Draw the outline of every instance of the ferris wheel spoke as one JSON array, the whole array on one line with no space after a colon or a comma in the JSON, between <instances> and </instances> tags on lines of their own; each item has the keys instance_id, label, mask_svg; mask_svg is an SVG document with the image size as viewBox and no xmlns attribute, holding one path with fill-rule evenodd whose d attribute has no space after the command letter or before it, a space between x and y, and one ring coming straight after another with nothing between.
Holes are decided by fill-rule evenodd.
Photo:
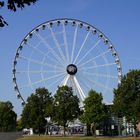
<instances>
[{"instance_id":1,"label":"ferris wheel spoke","mask_svg":"<svg viewBox=\"0 0 140 140\"><path fill-rule=\"evenodd\" d=\"M38 45L37 44L35 48L32 44L27 43L27 45L35 51L40 53L40 54L44 55L44 61L41 63L44 63L45 59L47 56L47 54L51 53L50 52L50 50L46 53L37 48ZM59 64L60 66L60 64L56 59L52 59L52 57L47 57L54 62Z\"/></svg>"},{"instance_id":2,"label":"ferris wheel spoke","mask_svg":"<svg viewBox=\"0 0 140 140\"><path fill-rule=\"evenodd\" d=\"M84 65L89 63L93 61L98 58L103 56L110 52L109 50L108 50L104 52L99 54L99 55L96 56L88 60L80 65L79 66L79 67L84 66Z\"/></svg>"},{"instance_id":3,"label":"ferris wheel spoke","mask_svg":"<svg viewBox=\"0 0 140 140\"><path fill-rule=\"evenodd\" d=\"M27 71L28 81L28 83L31 85L31 79L29 73L30 65L30 61L28 61L27 69L28 73ZM33 51L32 51L29 58L30 59L33 53ZM33 89L32 85L31 87L32 91Z\"/></svg>"},{"instance_id":4,"label":"ferris wheel spoke","mask_svg":"<svg viewBox=\"0 0 140 140\"><path fill-rule=\"evenodd\" d=\"M40 53L41 55L42 53L45 57L50 51L50 50L46 53L41 50L38 48L37 48L42 42L41 40L37 45L36 44L34 48L34 45L28 42L26 42L26 45L33 49L34 50ZM59 32L57 33L53 33L54 36L60 34L64 33L63 32ZM57 49L58 47L58 45L59 45L60 49L62 45L63 46L65 45L63 44L59 44L56 46ZM49 36L52 37L52 35ZM49 39L48 37L47 39ZM52 48L53 48L53 47L52 46ZM55 49L55 48L54 47L54 49Z\"/></svg>"},{"instance_id":5,"label":"ferris wheel spoke","mask_svg":"<svg viewBox=\"0 0 140 140\"><path fill-rule=\"evenodd\" d=\"M91 83L84 82L84 80L83 80L81 75L77 75L77 79L78 79L82 82L80 83L84 83L82 84L86 86L88 90L92 89L93 84L92 86Z\"/></svg>"},{"instance_id":6,"label":"ferris wheel spoke","mask_svg":"<svg viewBox=\"0 0 140 140\"><path fill-rule=\"evenodd\" d=\"M86 97L81 87L80 86L80 85L76 77L74 75L73 80L77 88L82 99L84 102L85 97Z\"/></svg>"},{"instance_id":7,"label":"ferris wheel spoke","mask_svg":"<svg viewBox=\"0 0 140 140\"><path fill-rule=\"evenodd\" d=\"M112 92L112 89L105 86L104 85L104 84L98 82L93 80L94 79L90 80L92 79L86 77L85 75L84 78L88 81L90 82L88 83L94 83L92 84L99 86L97 87L101 87L107 90Z\"/></svg>"},{"instance_id":8,"label":"ferris wheel spoke","mask_svg":"<svg viewBox=\"0 0 140 140\"><path fill-rule=\"evenodd\" d=\"M40 72L45 73L55 73L66 72L63 70L50 70L44 71L44 70Z\"/></svg>"},{"instance_id":9,"label":"ferris wheel spoke","mask_svg":"<svg viewBox=\"0 0 140 140\"><path fill-rule=\"evenodd\" d=\"M43 43L49 50L51 50L52 55L57 59L55 60L58 60L60 64L64 65L63 62L63 61L56 53L52 48L47 42L46 39L45 39L39 34L35 33L36 35Z\"/></svg>"},{"instance_id":10,"label":"ferris wheel spoke","mask_svg":"<svg viewBox=\"0 0 140 140\"><path fill-rule=\"evenodd\" d=\"M29 71L27 71L16 71L17 74L21 74L24 73L22 74L26 73ZM30 73L41 73L41 71L30 71L28 72Z\"/></svg>"},{"instance_id":11,"label":"ferris wheel spoke","mask_svg":"<svg viewBox=\"0 0 140 140\"><path fill-rule=\"evenodd\" d=\"M36 73L34 74L39 73L54 73L58 72L56 73L62 72L64 71L54 70L49 70L45 71L41 70L36 71L32 70L34 71L30 70L29 70L29 73L33 73L31 74ZM17 74L22 74L23 72L23 74L28 72L28 71L16 71Z\"/></svg>"},{"instance_id":12,"label":"ferris wheel spoke","mask_svg":"<svg viewBox=\"0 0 140 140\"><path fill-rule=\"evenodd\" d=\"M43 62L35 60L25 57L26 56L21 56L18 58L21 58L29 62L35 63L41 65L50 67L55 68L56 68L56 66L46 63L41 63ZM62 68L57 66L57 68L61 70Z\"/></svg>"},{"instance_id":13,"label":"ferris wheel spoke","mask_svg":"<svg viewBox=\"0 0 140 140\"><path fill-rule=\"evenodd\" d=\"M73 60L75 49L76 41L78 28L78 24L77 24L74 32L73 43L72 49L71 60L71 64L73 61Z\"/></svg>"},{"instance_id":14,"label":"ferris wheel spoke","mask_svg":"<svg viewBox=\"0 0 140 140\"><path fill-rule=\"evenodd\" d=\"M64 78L63 81L58 85L61 86L62 86L64 82L67 78L67 74L65 74L61 77L60 78L60 79ZM58 88L56 88L53 93L53 95L57 93L56 92ZM57 80L59 79L58 77Z\"/></svg>"},{"instance_id":15,"label":"ferris wheel spoke","mask_svg":"<svg viewBox=\"0 0 140 140\"><path fill-rule=\"evenodd\" d=\"M43 66L42 64L41 66L41 74L40 72L41 76L41 79L44 79ZM46 56L44 56L42 60L42 63L44 63L46 58Z\"/></svg>"},{"instance_id":16,"label":"ferris wheel spoke","mask_svg":"<svg viewBox=\"0 0 140 140\"><path fill-rule=\"evenodd\" d=\"M62 74L58 74L48 77L49 78L45 78L41 80L34 82L30 84L25 85L21 87L18 88L20 89L26 87L28 87L32 85L32 86L43 82L49 80L59 77L65 74L66 73L60 73Z\"/></svg>"},{"instance_id":17,"label":"ferris wheel spoke","mask_svg":"<svg viewBox=\"0 0 140 140\"><path fill-rule=\"evenodd\" d=\"M98 74L100 73L96 74L98 73L85 72L83 71L82 73L86 75L93 76L101 77L110 78L117 79L119 77L115 76L106 74Z\"/></svg>"},{"instance_id":18,"label":"ferris wheel spoke","mask_svg":"<svg viewBox=\"0 0 140 140\"><path fill-rule=\"evenodd\" d=\"M101 41L101 39L99 39L87 52L85 54L78 62L77 65L85 58L89 55L88 54L92 52L98 45ZM108 50L108 52L109 52L109 51Z\"/></svg>"},{"instance_id":19,"label":"ferris wheel spoke","mask_svg":"<svg viewBox=\"0 0 140 140\"><path fill-rule=\"evenodd\" d=\"M61 65L63 64L58 63L60 62L55 59L51 57L46 57L48 61L48 62L51 61L50 63L52 64L52 63L56 65L57 63L57 66L61 67L61 69L64 69L66 67ZM44 63L45 63L45 62L44 61Z\"/></svg>"},{"instance_id":20,"label":"ferris wheel spoke","mask_svg":"<svg viewBox=\"0 0 140 140\"><path fill-rule=\"evenodd\" d=\"M47 64L49 63L44 63L44 66L46 66L58 69L63 71L65 69L62 67L57 65Z\"/></svg>"},{"instance_id":21,"label":"ferris wheel spoke","mask_svg":"<svg viewBox=\"0 0 140 140\"><path fill-rule=\"evenodd\" d=\"M36 82L32 83L32 85L40 83L44 81L53 79L61 76L65 74L65 72L57 74L56 74L52 76L45 78Z\"/></svg>"},{"instance_id":22,"label":"ferris wheel spoke","mask_svg":"<svg viewBox=\"0 0 140 140\"><path fill-rule=\"evenodd\" d=\"M64 55L61 49L61 47L58 42L58 40L57 40L55 35L53 31L50 27L48 27L51 32L53 39L55 44L58 49L62 59L64 62L66 60Z\"/></svg>"},{"instance_id":23,"label":"ferris wheel spoke","mask_svg":"<svg viewBox=\"0 0 140 140\"><path fill-rule=\"evenodd\" d=\"M26 85L21 86L18 88L19 90L24 88L31 87L31 85L30 84L26 84Z\"/></svg>"},{"instance_id":24,"label":"ferris wheel spoke","mask_svg":"<svg viewBox=\"0 0 140 140\"><path fill-rule=\"evenodd\" d=\"M87 95L87 91L92 88L90 87L89 89L90 84L89 86L85 85L84 81L79 79L77 76L77 80L79 81L80 85L82 88L83 94L84 92L85 98ZM79 94L79 89L78 92ZM79 95L81 96L80 93ZM81 97L80 96L80 98L81 98Z\"/></svg>"},{"instance_id":25,"label":"ferris wheel spoke","mask_svg":"<svg viewBox=\"0 0 140 140\"><path fill-rule=\"evenodd\" d=\"M63 35L65 47L66 51L67 61L68 64L70 61L69 52L68 47L67 38L66 31L64 23L62 24L63 28Z\"/></svg>"},{"instance_id":26,"label":"ferris wheel spoke","mask_svg":"<svg viewBox=\"0 0 140 140\"><path fill-rule=\"evenodd\" d=\"M65 75L64 76L60 76L60 77L56 79L58 80L53 80L55 81L51 83L46 86L50 87L55 84L59 82Z\"/></svg>"},{"instance_id":27,"label":"ferris wheel spoke","mask_svg":"<svg viewBox=\"0 0 140 140\"><path fill-rule=\"evenodd\" d=\"M83 42L82 45L81 45L79 50L77 54L73 63L76 63L77 60L85 44L90 33L88 30L88 33L87 33Z\"/></svg>"},{"instance_id":28,"label":"ferris wheel spoke","mask_svg":"<svg viewBox=\"0 0 140 140\"><path fill-rule=\"evenodd\" d=\"M109 66L116 65L116 63L109 63L107 64L99 65L87 67L83 68L79 68L79 70L86 70L96 68L100 67L104 67Z\"/></svg>"},{"instance_id":29,"label":"ferris wheel spoke","mask_svg":"<svg viewBox=\"0 0 140 140\"><path fill-rule=\"evenodd\" d=\"M35 48L32 44L31 44L27 42L26 45L33 49L34 51L38 52L43 55L46 56L46 53L45 53L36 47L39 46L40 42L38 45L37 44Z\"/></svg>"},{"instance_id":30,"label":"ferris wheel spoke","mask_svg":"<svg viewBox=\"0 0 140 140\"><path fill-rule=\"evenodd\" d=\"M47 53L44 53L44 52L37 48L38 45L39 45L40 43L36 45L36 47L33 46L32 44L26 43L31 48L35 51L39 52L41 54L44 55L44 59L47 57L47 54L49 54L50 53L50 50ZM49 60L52 60L54 62L60 65L61 65L58 60L55 59L52 59L51 57L48 57ZM45 61L45 60L44 60ZM44 63L44 62L43 62Z\"/></svg>"}]
</instances>

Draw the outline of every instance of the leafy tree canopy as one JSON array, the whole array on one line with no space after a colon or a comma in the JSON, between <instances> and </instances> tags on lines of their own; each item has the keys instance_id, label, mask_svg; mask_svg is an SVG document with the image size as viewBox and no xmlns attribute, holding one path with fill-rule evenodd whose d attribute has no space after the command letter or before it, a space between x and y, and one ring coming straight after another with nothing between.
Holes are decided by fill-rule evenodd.
<instances>
[{"instance_id":1,"label":"leafy tree canopy","mask_svg":"<svg viewBox=\"0 0 140 140\"><path fill-rule=\"evenodd\" d=\"M91 90L90 89L88 97L85 99L84 104L84 111L81 117L81 121L85 123L89 126L92 124L94 127L94 132L96 128L96 126L97 124L102 121L105 116L105 112L104 111L105 107L103 103L102 104L103 97L102 99L102 94L100 93L95 92L97 91ZM90 127L87 133L89 136Z\"/></svg>"},{"instance_id":2,"label":"leafy tree canopy","mask_svg":"<svg viewBox=\"0 0 140 140\"><path fill-rule=\"evenodd\" d=\"M133 123L134 127L136 127L136 125L140 120L140 70L130 70L127 74L123 76L122 80L121 85L119 85L117 89L114 90L114 111L117 116L125 116L128 121L132 123Z\"/></svg>"},{"instance_id":3,"label":"leafy tree canopy","mask_svg":"<svg viewBox=\"0 0 140 140\"><path fill-rule=\"evenodd\" d=\"M26 6L28 6L35 3L37 0L7 0L6 2L2 0L0 0L0 9L5 6L7 6L8 9L12 11L16 12L18 8L21 8L22 9ZM4 27L5 25L9 25L8 24L4 19L1 14L0 17L0 27Z\"/></svg>"},{"instance_id":4,"label":"leafy tree canopy","mask_svg":"<svg viewBox=\"0 0 140 140\"><path fill-rule=\"evenodd\" d=\"M65 134L65 127L67 126L68 122L72 121L78 117L80 112L79 104L79 100L77 96L73 95L73 92L71 87L65 86L61 86L63 87L58 87L58 89L54 97L54 104L55 114L53 119L59 124L63 126L64 128L64 136Z\"/></svg>"},{"instance_id":5,"label":"leafy tree canopy","mask_svg":"<svg viewBox=\"0 0 140 140\"><path fill-rule=\"evenodd\" d=\"M100 94L93 90L90 90L89 92L89 96L85 99L84 104L84 116L83 120L87 123L91 124L92 123L97 123L101 121L104 115L104 106L102 102L103 99L102 96L101 92Z\"/></svg>"},{"instance_id":6,"label":"leafy tree canopy","mask_svg":"<svg viewBox=\"0 0 140 140\"><path fill-rule=\"evenodd\" d=\"M5 102L0 102L0 131L14 131L16 128L16 120L17 116L15 112L13 111L13 107L11 102L9 101Z\"/></svg>"},{"instance_id":7,"label":"leafy tree canopy","mask_svg":"<svg viewBox=\"0 0 140 140\"><path fill-rule=\"evenodd\" d=\"M35 132L36 131L39 132L40 135L40 132L44 132L44 129L46 124L46 120L45 118L51 115L49 109L46 109L50 107L51 107L53 100L52 96L51 98L51 93L49 93L47 89L43 88L38 88L34 94L30 94L32 95L27 99L27 103L24 108L22 113L22 117L21 119L23 128L24 127L29 128L33 128Z\"/></svg>"}]
</instances>

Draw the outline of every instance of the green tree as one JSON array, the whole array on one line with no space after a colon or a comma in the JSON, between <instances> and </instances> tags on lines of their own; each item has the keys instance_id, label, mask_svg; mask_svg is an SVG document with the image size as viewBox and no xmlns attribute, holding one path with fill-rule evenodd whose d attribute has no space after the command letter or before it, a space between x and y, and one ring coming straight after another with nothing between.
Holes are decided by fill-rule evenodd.
<instances>
[{"instance_id":1,"label":"green tree","mask_svg":"<svg viewBox=\"0 0 140 140\"><path fill-rule=\"evenodd\" d=\"M63 126L64 130L64 137L65 135L65 131L68 123L72 121L78 117L80 112L79 104L79 100L77 96L73 95L73 92L71 87L65 86L61 86L63 87L58 87L58 89L54 97L54 104L55 114L53 119L60 125Z\"/></svg>"},{"instance_id":2,"label":"green tree","mask_svg":"<svg viewBox=\"0 0 140 140\"><path fill-rule=\"evenodd\" d=\"M89 93L88 97L84 100L84 109L83 113L80 118L82 122L87 124L87 135L91 135L91 127L94 134L95 136L96 132L95 134L96 129L96 125L104 119L105 115L104 109L105 107L103 103L102 102L103 99L102 96L101 92L100 94L93 90L90 90Z\"/></svg>"},{"instance_id":3,"label":"green tree","mask_svg":"<svg viewBox=\"0 0 140 140\"><path fill-rule=\"evenodd\" d=\"M9 101L5 102L0 102L0 131L3 131L1 132L6 131L4 132L11 131L15 131L16 129L16 120L17 116L15 112L13 111L13 107L11 102Z\"/></svg>"},{"instance_id":4,"label":"green tree","mask_svg":"<svg viewBox=\"0 0 140 140\"><path fill-rule=\"evenodd\" d=\"M113 100L114 105L114 109L113 109L116 116L120 117L125 116L128 122L132 123L134 125L135 133L135 137L136 135L136 128L137 124L140 120L140 70L132 70L127 73L127 74L123 76L121 83L118 87L118 88L114 90L114 102Z\"/></svg>"},{"instance_id":5,"label":"green tree","mask_svg":"<svg viewBox=\"0 0 140 140\"><path fill-rule=\"evenodd\" d=\"M28 6L35 3L37 0L7 0L7 2L6 2L2 0L0 0L0 9L5 6L7 6L8 9L12 11L16 12L18 8L24 9L23 8L27 5ZM8 25L6 21L5 21L1 15L0 16L0 27L5 27L3 26Z\"/></svg>"},{"instance_id":6,"label":"green tree","mask_svg":"<svg viewBox=\"0 0 140 140\"><path fill-rule=\"evenodd\" d=\"M17 124L16 129L18 131L22 131L23 128L21 118L17 120Z\"/></svg>"},{"instance_id":7,"label":"green tree","mask_svg":"<svg viewBox=\"0 0 140 140\"><path fill-rule=\"evenodd\" d=\"M50 111L46 111L46 110L50 110L46 108L50 107L53 101L53 98L51 97L51 93L49 93L47 89L43 88L38 88L34 94L30 94L32 95L27 99L27 103L24 108L21 117L22 115L21 121L22 119L22 126L28 128L33 128L34 132L38 131L39 135L45 131L46 122L47 123L45 118L51 115L51 112Z\"/></svg>"}]
</instances>

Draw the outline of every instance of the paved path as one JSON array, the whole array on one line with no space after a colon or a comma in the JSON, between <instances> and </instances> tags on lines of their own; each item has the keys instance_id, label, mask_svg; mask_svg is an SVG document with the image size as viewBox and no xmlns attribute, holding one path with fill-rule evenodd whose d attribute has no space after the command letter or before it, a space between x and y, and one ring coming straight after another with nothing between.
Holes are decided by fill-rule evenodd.
<instances>
[{"instance_id":1,"label":"paved path","mask_svg":"<svg viewBox=\"0 0 140 140\"><path fill-rule=\"evenodd\" d=\"M20 132L15 132L1 133L0 131L0 140L15 140L22 137L22 133Z\"/></svg>"}]
</instances>

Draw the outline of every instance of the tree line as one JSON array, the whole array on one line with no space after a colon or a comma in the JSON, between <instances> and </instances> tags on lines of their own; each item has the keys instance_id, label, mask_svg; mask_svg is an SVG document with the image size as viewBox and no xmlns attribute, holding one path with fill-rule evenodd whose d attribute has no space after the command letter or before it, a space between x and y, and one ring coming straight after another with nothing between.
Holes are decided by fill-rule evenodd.
<instances>
[{"instance_id":1,"label":"tree line","mask_svg":"<svg viewBox=\"0 0 140 140\"><path fill-rule=\"evenodd\" d=\"M78 97L74 94L72 88L67 86L58 87L55 95L54 96L45 88L40 88L36 89L35 93L31 94L28 98L26 104L23 109L21 116L21 119L16 122L16 114L13 110L13 105L9 102L0 102L0 131L6 131L15 130L17 124L17 130L21 130L24 128L33 128L34 132L40 134L45 132L49 126L49 122L47 118L51 119L51 123L56 123L61 126L63 126L64 134L69 123L77 119L86 124L87 128L87 135L97 134L95 132L100 123L103 122L109 118L111 114L119 118L125 117L126 121L133 125L135 131L134 135L136 136L137 129L137 125L140 121L140 70L130 70L127 74L122 77L122 81L120 85L114 90L114 95L113 104L110 106L104 104L102 94L95 91L91 89L88 95L85 99L83 103L83 108L80 108L79 105L80 102Z\"/></svg>"},{"instance_id":2,"label":"tree line","mask_svg":"<svg viewBox=\"0 0 140 140\"><path fill-rule=\"evenodd\" d=\"M44 88L40 88L36 90L35 94L33 94L28 98L27 103L24 109L23 110L22 117L21 119L24 125L24 127L32 127L36 130L37 130L41 132L44 132L42 131L47 123L47 119L46 121L45 118L50 117L52 121L64 127L64 132L68 124L68 122L72 121L78 118L80 121L87 125L87 135L95 134L96 128L97 127L98 127L100 123L106 120L112 114L117 117L120 118L125 117L125 118L129 124L130 122L134 127L135 132L134 134L136 137L137 125L140 121L140 70L130 70L127 74L122 77L122 81L120 85L115 89L114 90L114 94L113 105L109 106L108 106L103 103L103 99L102 94L95 91L91 89L88 94L88 97L84 99L83 105L83 109L79 108L79 100L77 96L73 95L73 93L72 88L66 86L60 87L58 89L55 95L53 96L52 97L48 90Z\"/></svg>"},{"instance_id":3,"label":"tree line","mask_svg":"<svg viewBox=\"0 0 140 140\"><path fill-rule=\"evenodd\" d=\"M49 123L46 118L50 118L52 122L56 122L64 128L64 136L68 121L73 121L73 120L78 117L79 113L80 115L79 101L78 97L74 95L73 94L72 88L67 86L61 86L63 87L58 87L58 89L55 95L53 97L51 94L46 88L40 88L36 89L35 93L28 97L27 102L27 103L24 108L21 117L21 124L23 128L33 128L35 134L36 133L44 133L46 128L46 125Z\"/></svg>"}]
</instances>

